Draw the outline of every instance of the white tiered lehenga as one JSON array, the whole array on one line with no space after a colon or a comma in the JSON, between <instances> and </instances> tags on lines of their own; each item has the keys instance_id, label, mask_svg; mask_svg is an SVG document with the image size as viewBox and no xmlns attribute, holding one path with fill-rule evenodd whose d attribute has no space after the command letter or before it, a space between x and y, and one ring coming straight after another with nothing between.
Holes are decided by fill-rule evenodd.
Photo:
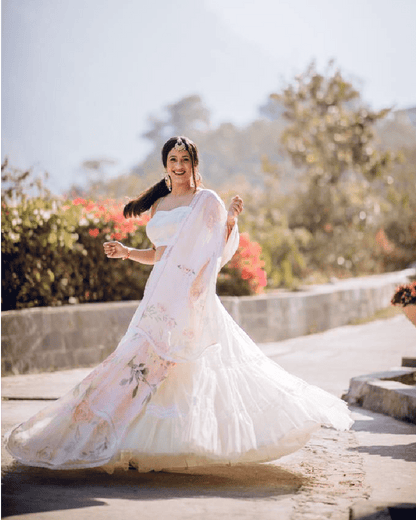
<instances>
[{"instance_id":1,"label":"white tiered lehenga","mask_svg":"<svg viewBox=\"0 0 416 520\"><path fill-rule=\"evenodd\" d=\"M264 355L228 314L215 294L215 281L219 268L231 258L238 245L238 231L236 227L226 242L225 235L226 208L211 190L201 190L195 196L190 206L157 212L148 224L147 232L154 245L167 245L163 258L155 264L146 286L144 297L117 349L73 390L9 433L6 440L9 452L23 464L59 469L66 469L101 466L110 473L116 467L134 467L141 471L179 469L198 465L271 461L301 448L320 424L348 430L352 423L346 404L334 396L291 375Z\"/></svg>"}]
</instances>

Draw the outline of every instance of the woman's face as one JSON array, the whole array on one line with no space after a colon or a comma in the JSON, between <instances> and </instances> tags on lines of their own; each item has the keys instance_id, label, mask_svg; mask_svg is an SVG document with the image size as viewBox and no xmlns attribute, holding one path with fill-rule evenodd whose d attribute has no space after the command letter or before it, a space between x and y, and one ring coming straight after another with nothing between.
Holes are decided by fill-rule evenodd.
<instances>
[{"instance_id":1,"label":"woman's face","mask_svg":"<svg viewBox=\"0 0 416 520\"><path fill-rule=\"evenodd\" d=\"M167 172L170 176L173 184L178 184L182 185L187 184L191 185L192 175L192 164L190 156L188 151L178 151L173 148L169 153L167 159Z\"/></svg>"}]
</instances>

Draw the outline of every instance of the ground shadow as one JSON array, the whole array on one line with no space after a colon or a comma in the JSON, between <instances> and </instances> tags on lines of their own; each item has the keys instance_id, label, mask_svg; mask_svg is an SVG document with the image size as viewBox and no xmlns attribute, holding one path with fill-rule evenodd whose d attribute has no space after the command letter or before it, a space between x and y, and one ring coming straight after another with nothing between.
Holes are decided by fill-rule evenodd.
<instances>
[{"instance_id":1,"label":"ground shadow","mask_svg":"<svg viewBox=\"0 0 416 520\"><path fill-rule=\"evenodd\" d=\"M351 410L359 413L363 418L362 420L358 419L354 423L351 429L357 432L367 432L373 434L404 435L416 435L416 425L406 422L398 420L386 415L355 407L351 407ZM412 462L416 462L416 443L408 443L410 444L376 445L372 444L368 445L363 445L349 448L349 451L355 451L361 453L367 453L371 455L377 455Z\"/></svg>"},{"instance_id":2,"label":"ground shadow","mask_svg":"<svg viewBox=\"0 0 416 520\"><path fill-rule=\"evenodd\" d=\"M385 457L389 457L393 459L399 459L410 462L416 462L416 443L412 443L405 445L387 445L389 446L382 445L374 446L376 445L366 446L362 446L351 448L350 447L350 451L355 451L361 453L367 453L371 455L377 455Z\"/></svg>"},{"instance_id":3,"label":"ground shadow","mask_svg":"<svg viewBox=\"0 0 416 520\"><path fill-rule=\"evenodd\" d=\"M366 417L366 419L356 419L351 429L358 432L362 431L366 431L370 433L399 434L402 435L416 435L416 425L412 423L396 419L387 415L375 412L354 406L349 406L350 410Z\"/></svg>"},{"instance_id":4,"label":"ground shadow","mask_svg":"<svg viewBox=\"0 0 416 520\"><path fill-rule=\"evenodd\" d=\"M110 475L98 469L63 471L57 471L40 468L29 467L14 463L3 470L2 503L2 518L14 515L82 508L100 505L108 505L101 499L149 500L200 497L219 497L244 499L269 498L296 493L302 485L306 483L307 479L271 464L244 464L232 466L215 466L185 470L178 472L161 472L139 473L133 470L125 471L119 470Z\"/></svg>"},{"instance_id":5,"label":"ground shadow","mask_svg":"<svg viewBox=\"0 0 416 520\"><path fill-rule=\"evenodd\" d=\"M373 513L363 516L358 517L353 516L359 520L414 520L416 517L416 503L405 503L403 504L399 504L382 509L380 509Z\"/></svg>"}]
</instances>

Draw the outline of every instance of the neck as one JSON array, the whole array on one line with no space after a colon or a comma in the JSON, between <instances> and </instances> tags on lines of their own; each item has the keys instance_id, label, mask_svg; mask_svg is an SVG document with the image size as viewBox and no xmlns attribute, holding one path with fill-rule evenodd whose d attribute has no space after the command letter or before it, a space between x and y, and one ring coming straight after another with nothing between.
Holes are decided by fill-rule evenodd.
<instances>
[{"instance_id":1,"label":"neck","mask_svg":"<svg viewBox=\"0 0 416 520\"><path fill-rule=\"evenodd\" d=\"M172 186L171 196L172 195L175 197L180 197L184 196L189 195L195 191L195 188L188 185L184 186L176 186Z\"/></svg>"}]
</instances>

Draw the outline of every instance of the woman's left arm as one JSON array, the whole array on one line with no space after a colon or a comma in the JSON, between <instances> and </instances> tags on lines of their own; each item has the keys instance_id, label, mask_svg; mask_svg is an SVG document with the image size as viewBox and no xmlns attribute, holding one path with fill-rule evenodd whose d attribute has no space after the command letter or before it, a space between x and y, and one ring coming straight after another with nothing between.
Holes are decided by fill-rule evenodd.
<instances>
[{"instance_id":1,"label":"woman's left arm","mask_svg":"<svg viewBox=\"0 0 416 520\"><path fill-rule=\"evenodd\" d=\"M227 217L227 241L237 220L239 215L243 209L243 200L237 195L233 197L233 198L229 207Z\"/></svg>"}]
</instances>

